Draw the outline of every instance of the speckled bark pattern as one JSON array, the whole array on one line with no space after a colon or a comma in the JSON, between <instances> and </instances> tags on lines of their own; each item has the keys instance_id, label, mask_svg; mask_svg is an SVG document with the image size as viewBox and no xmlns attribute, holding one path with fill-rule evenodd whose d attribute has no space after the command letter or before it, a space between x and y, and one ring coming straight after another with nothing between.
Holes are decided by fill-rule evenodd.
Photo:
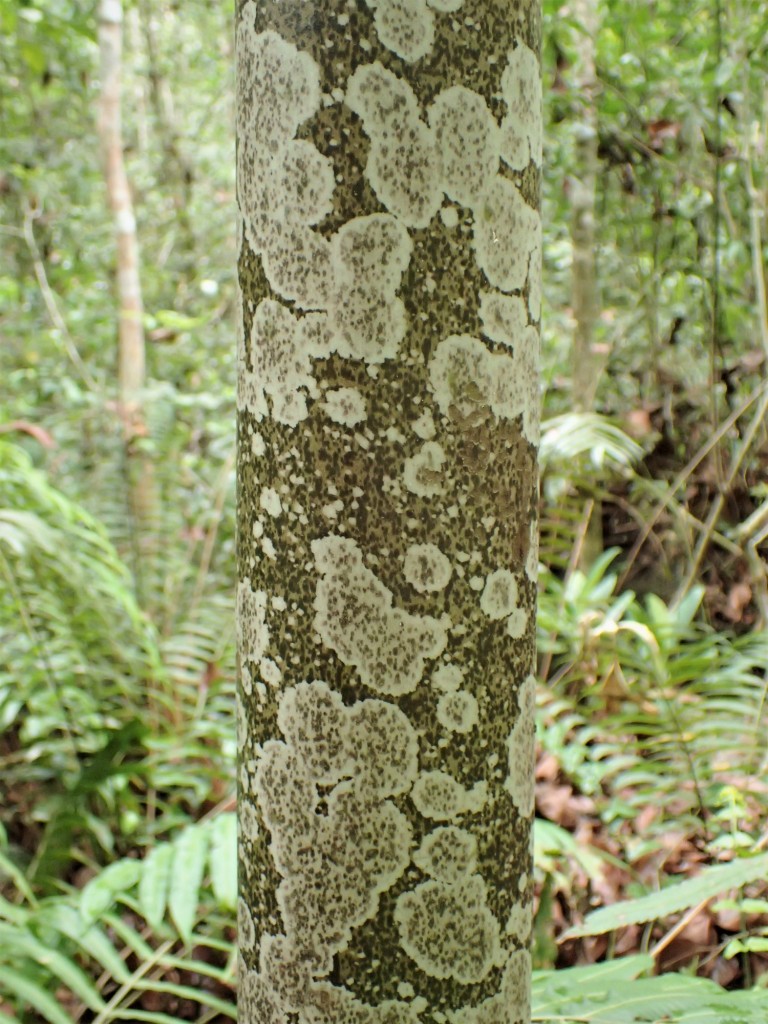
<instances>
[{"instance_id":1,"label":"speckled bark pattern","mask_svg":"<svg viewBox=\"0 0 768 1024\"><path fill-rule=\"evenodd\" d=\"M238 332L238 583L240 870L240 1024L527 1024L529 1012L535 598L541 225L538 212L541 145L538 0L237 0L239 271L242 306Z\"/></svg>"}]
</instances>

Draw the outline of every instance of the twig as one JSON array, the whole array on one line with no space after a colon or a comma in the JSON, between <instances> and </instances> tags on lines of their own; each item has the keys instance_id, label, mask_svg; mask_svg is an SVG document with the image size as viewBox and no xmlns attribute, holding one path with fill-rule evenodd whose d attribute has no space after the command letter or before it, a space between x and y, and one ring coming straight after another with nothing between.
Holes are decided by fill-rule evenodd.
<instances>
[{"instance_id":1,"label":"twig","mask_svg":"<svg viewBox=\"0 0 768 1024\"><path fill-rule=\"evenodd\" d=\"M650 951L651 957L657 958L660 954L687 926L708 904L713 897L707 897L701 901L687 912L656 944Z\"/></svg>"},{"instance_id":2,"label":"twig","mask_svg":"<svg viewBox=\"0 0 768 1024\"><path fill-rule=\"evenodd\" d=\"M725 492L730 490L744 460L758 432L763 424L768 407L768 391L764 390L761 402L744 436L731 466L724 488L716 497L706 521L704 530L700 536L686 574L672 602L672 607L676 607L686 595L698 573L704 556L725 503Z\"/></svg>"},{"instance_id":3,"label":"twig","mask_svg":"<svg viewBox=\"0 0 768 1024\"><path fill-rule=\"evenodd\" d=\"M750 407L757 400L768 391L768 382L762 382L744 402L722 423L718 429L689 461L668 486L667 492L648 519L628 555L624 570L617 583L618 590L625 584L632 566L638 554L650 535L656 523L666 508L671 505L675 494L686 482L693 471L710 453L738 420Z\"/></svg>"},{"instance_id":4,"label":"twig","mask_svg":"<svg viewBox=\"0 0 768 1024\"><path fill-rule=\"evenodd\" d=\"M36 278L49 316L54 326L58 331L67 354L89 389L94 391L98 390L95 380L91 377L70 333L66 323L58 307L55 295L48 281L44 263L34 235L33 221L40 216L40 211L32 208L29 203L25 201L23 235L31 254Z\"/></svg>"}]
</instances>

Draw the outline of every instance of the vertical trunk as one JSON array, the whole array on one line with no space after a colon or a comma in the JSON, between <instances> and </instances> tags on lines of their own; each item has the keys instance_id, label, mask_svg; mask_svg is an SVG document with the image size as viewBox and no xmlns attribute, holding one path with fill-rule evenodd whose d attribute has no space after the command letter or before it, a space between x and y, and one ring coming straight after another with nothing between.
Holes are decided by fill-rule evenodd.
<instances>
[{"instance_id":1,"label":"vertical trunk","mask_svg":"<svg viewBox=\"0 0 768 1024\"><path fill-rule=\"evenodd\" d=\"M101 62L101 101L98 121L105 169L108 199L114 218L117 246L117 288L119 308L119 356L118 365L120 394L127 421L141 417L141 393L145 383L145 345L142 320L142 302L139 275L139 256L134 213L123 157L121 121L122 6L120 0L101 0L99 11L99 39Z\"/></svg>"},{"instance_id":2,"label":"vertical trunk","mask_svg":"<svg viewBox=\"0 0 768 1024\"><path fill-rule=\"evenodd\" d=\"M155 20L158 15L156 0L141 0L139 8L148 64L149 93L154 113L166 173L173 183L173 196L182 243L183 264L186 269L192 269L195 262L196 240L191 220L193 168L184 151L183 140L178 129L172 94L168 83L162 73L160 48Z\"/></svg>"},{"instance_id":3,"label":"vertical trunk","mask_svg":"<svg viewBox=\"0 0 768 1024\"><path fill-rule=\"evenodd\" d=\"M580 29L577 39L573 86L576 99L575 125L577 131L574 166L569 180L572 215L572 301L574 324L572 355L573 408L577 411L592 411L604 358L599 353L595 332L599 314L599 302L597 282L595 214L598 155L598 130L596 101L595 40L598 28L597 0L572 0L571 12ZM579 550L578 564L586 570L603 551L602 504L589 498L585 512L585 534Z\"/></svg>"},{"instance_id":4,"label":"vertical trunk","mask_svg":"<svg viewBox=\"0 0 768 1024\"><path fill-rule=\"evenodd\" d=\"M541 230L538 210L541 149L538 0L380 0L372 5L285 0L237 0L238 199L241 217L238 414L240 854L240 1024L410 1024L435 1019L457 1024L520 1024L529 1020L533 792L538 396Z\"/></svg>"},{"instance_id":5,"label":"vertical trunk","mask_svg":"<svg viewBox=\"0 0 768 1024\"><path fill-rule=\"evenodd\" d=\"M134 522L139 528L148 521L154 501L154 487L151 461L137 453L136 442L146 434L142 398L145 385L145 344L142 299L139 272L139 253L132 199L124 162L121 123L122 26L123 14L121 0L99 0L99 33L101 93L98 123L106 181L108 200L114 219L117 251L118 357L119 401L127 456L129 498ZM145 549L148 533L141 541Z\"/></svg>"},{"instance_id":6,"label":"vertical trunk","mask_svg":"<svg viewBox=\"0 0 768 1024\"><path fill-rule=\"evenodd\" d=\"M571 6L573 18L581 28L577 40L573 87L577 105L575 116L577 134L574 167L569 183L571 196L573 261L572 284L572 301L574 321L573 356L573 401L575 410L592 411L601 367L601 360L595 348L595 331L599 310L595 250L595 202L598 159L598 131L595 99L596 83L594 46L598 23L596 0L573 0Z\"/></svg>"}]
</instances>

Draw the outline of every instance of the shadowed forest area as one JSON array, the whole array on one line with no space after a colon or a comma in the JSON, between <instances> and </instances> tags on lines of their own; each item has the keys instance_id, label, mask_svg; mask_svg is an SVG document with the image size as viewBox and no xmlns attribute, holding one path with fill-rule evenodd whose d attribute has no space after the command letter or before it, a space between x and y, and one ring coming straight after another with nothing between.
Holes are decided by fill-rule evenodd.
<instances>
[{"instance_id":1,"label":"shadowed forest area","mask_svg":"<svg viewBox=\"0 0 768 1024\"><path fill-rule=\"evenodd\" d=\"M94 0L0 0L0 1023L221 1022L236 1018L235 517L235 187L232 5L201 0L125 0L121 29ZM541 506L533 1017L565 1024L764 1024L768 1017L768 305L768 3L764 0L634 0L544 0L543 89L544 105ZM470 455L481 475L491 459L480 433Z\"/></svg>"}]
</instances>

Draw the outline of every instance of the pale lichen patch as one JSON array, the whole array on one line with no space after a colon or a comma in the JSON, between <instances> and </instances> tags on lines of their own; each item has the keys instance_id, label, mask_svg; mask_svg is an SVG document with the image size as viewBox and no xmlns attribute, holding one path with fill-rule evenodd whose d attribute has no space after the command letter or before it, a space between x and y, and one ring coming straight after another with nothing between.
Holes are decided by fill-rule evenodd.
<instances>
[{"instance_id":1,"label":"pale lichen patch","mask_svg":"<svg viewBox=\"0 0 768 1024\"><path fill-rule=\"evenodd\" d=\"M238 24L237 37L237 126L239 139L252 137L261 142L277 139L287 142L293 137L298 127L319 109L321 93L319 67L308 53L301 51L274 31L255 32L256 3L248 3L244 9Z\"/></svg>"},{"instance_id":2,"label":"pale lichen patch","mask_svg":"<svg viewBox=\"0 0 768 1024\"><path fill-rule=\"evenodd\" d=\"M535 797L534 781L535 741L535 705L536 685L534 675L529 675L521 686L518 695L518 716L507 740L508 756L508 775L504 786L510 794L516 808L524 818L533 814Z\"/></svg>"},{"instance_id":3,"label":"pale lichen patch","mask_svg":"<svg viewBox=\"0 0 768 1024\"><path fill-rule=\"evenodd\" d=\"M341 425L351 427L365 420L366 416L366 401L357 389L345 387L331 390L326 392L323 406L330 419Z\"/></svg>"},{"instance_id":4,"label":"pale lichen patch","mask_svg":"<svg viewBox=\"0 0 768 1024\"><path fill-rule=\"evenodd\" d=\"M387 290L395 290L399 285L403 274L408 267L412 250L412 243L407 231L394 217L384 214L375 214L367 216L354 218L341 227L333 240L332 247L341 278L352 284L361 278L369 278L372 286Z\"/></svg>"},{"instance_id":5,"label":"pale lichen patch","mask_svg":"<svg viewBox=\"0 0 768 1024\"><path fill-rule=\"evenodd\" d=\"M444 650L447 640L447 623L428 616L415 616L393 607L393 595L364 564L361 551L352 539L332 535L311 542L317 569L321 575L316 589L314 626L326 646L335 651L342 663L355 666L364 685L382 694L401 695L414 690L423 674L425 661L436 657Z\"/></svg>"},{"instance_id":6,"label":"pale lichen patch","mask_svg":"<svg viewBox=\"0 0 768 1024\"><path fill-rule=\"evenodd\" d=\"M515 609L508 619L506 631L509 636L514 639L520 639L525 635L528 625L528 614L522 607Z\"/></svg>"},{"instance_id":7,"label":"pale lichen patch","mask_svg":"<svg viewBox=\"0 0 768 1024\"><path fill-rule=\"evenodd\" d=\"M522 342L528 323L525 301L520 296L511 296L495 291L482 291L480 295L479 315L482 323L482 333L491 340L505 344L513 348Z\"/></svg>"},{"instance_id":8,"label":"pale lichen patch","mask_svg":"<svg viewBox=\"0 0 768 1024\"><path fill-rule=\"evenodd\" d=\"M437 881L452 884L473 873L476 867L477 845L475 837L468 831L451 825L438 827L426 835L419 848L413 855L414 864Z\"/></svg>"},{"instance_id":9,"label":"pale lichen patch","mask_svg":"<svg viewBox=\"0 0 768 1024\"><path fill-rule=\"evenodd\" d=\"M381 43L408 63L412 63L429 53L433 47L435 33L434 16L424 0L376 0L375 5L374 23ZM375 4L369 1L369 7Z\"/></svg>"},{"instance_id":10,"label":"pale lichen patch","mask_svg":"<svg viewBox=\"0 0 768 1024\"><path fill-rule=\"evenodd\" d=\"M352 774L353 760L350 755L347 721L348 713L339 693L320 680L310 683L302 683L285 691L281 698L278 714L278 724L289 745L299 752L305 767L316 783L331 785Z\"/></svg>"},{"instance_id":11,"label":"pale lichen patch","mask_svg":"<svg viewBox=\"0 0 768 1024\"><path fill-rule=\"evenodd\" d=\"M531 159L538 167L542 163L542 98L541 75L538 58L534 52L522 42L518 42L516 49L509 54L507 65L502 75L501 86L502 95L507 105L508 112L501 125L502 141L502 157L509 166L516 170L524 170Z\"/></svg>"},{"instance_id":12,"label":"pale lichen patch","mask_svg":"<svg viewBox=\"0 0 768 1024\"><path fill-rule=\"evenodd\" d=\"M262 679L269 685L273 687L278 687L282 679L282 674L281 670L277 664L272 658L260 658L260 674Z\"/></svg>"},{"instance_id":13,"label":"pale lichen patch","mask_svg":"<svg viewBox=\"0 0 768 1024\"><path fill-rule=\"evenodd\" d=\"M456 206L451 204L441 207L440 216L444 226L450 230L458 226L459 220L459 214Z\"/></svg>"},{"instance_id":14,"label":"pale lichen patch","mask_svg":"<svg viewBox=\"0 0 768 1024\"><path fill-rule=\"evenodd\" d=\"M452 1024L523 1024L530 1019L531 985L531 973L532 969L531 956L528 950L514 950L509 956L504 967L500 989L497 994L486 999L476 1006L447 1012L447 1020Z\"/></svg>"},{"instance_id":15,"label":"pale lichen patch","mask_svg":"<svg viewBox=\"0 0 768 1024\"><path fill-rule=\"evenodd\" d=\"M397 795L408 791L417 777L418 767L418 742L416 733L408 718L396 705L376 699L357 702L349 711L349 731L351 752L354 757L358 783L363 790L380 797Z\"/></svg>"},{"instance_id":16,"label":"pale lichen patch","mask_svg":"<svg viewBox=\"0 0 768 1024\"><path fill-rule=\"evenodd\" d=\"M409 546L404 556L404 574L407 581L420 593L440 591L444 589L450 580L452 570L450 561L436 545L428 543Z\"/></svg>"},{"instance_id":17,"label":"pale lichen patch","mask_svg":"<svg viewBox=\"0 0 768 1024\"><path fill-rule=\"evenodd\" d=\"M442 187L448 196L466 207L472 207L479 202L484 190L498 169L499 155L498 126L482 96L463 86L453 86L439 93L428 112L429 120L434 132L442 167Z\"/></svg>"},{"instance_id":18,"label":"pale lichen patch","mask_svg":"<svg viewBox=\"0 0 768 1024\"><path fill-rule=\"evenodd\" d=\"M443 694L438 700L437 711L437 717L440 724L449 731L462 734L470 732L479 722L478 700L470 693L464 690L457 690L456 692Z\"/></svg>"},{"instance_id":19,"label":"pale lichen patch","mask_svg":"<svg viewBox=\"0 0 768 1024\"><path fill-rule=\"evenodd\" d=\"M519 597L518 583L515 575L508 570L501 568L489 574L486 578L485 585L480 600L481 611L492 620L497 621L509 616L518 607Z\"/></svg>"},{"instance_id":20,"label":"pale lichen patch","mask_svg":"<svg viewBox=\"0 0 768 1024\"><path fill-rule=\"evenodd\" d=\"M320 153L314 145L305 140L291 140L281 153L281 166L274 169L271 178L276 194L273 199L284 204L284 208L278 208L273 212L285 219L309 225L317 225L332 211L335 183L333 163L330 158ZM291 200L290 206L285 203L288 196Z\"/></svg>"},{"instance_id":21,"label":"pale lichen patch","mask_svg":"<svg viewBox=\"0 0 768 1024\"><path fill-rule=\"evenodd\" d=\"M525 287L528 274L530 253L535 247L540 219L538 213L525 202L515 184L498 174L488 185L475 209L473 243L478 264L492 286L506 292L520 290Z\"/></svg>"},{"instance_id":22,"label":"pale lichen patch","mask_svg":"<svg viewBox=\"0 0 768 1024\"><path fill-rule=\"evenodd\" d=\"M514 354L503 352L491 353L480 340L467 335L453 335L439 343L429 365L430 382L438 405L442 413L447 416L453 408L461 417L469 420L479 415L484 407L489 408L498 418L513 419L521 415L524 434L533 442L538 436L538 378L537 369L538 337L535 328L528 328L520 345L516 347Z\"/></svg>"},{"instance_id":23,"label":"pale lichen patch","mask_svg":"<svg viewBox=\"0 0 768 1024\"><path fill-rule=\"evenodd\" d=\"M256 971L248 968L241 955L238 962L238 1008L241 1017L259 1022L259 1024L284 1024L285 1016L264 978Z\"/></svg>"},{"instance_id":24,"label":"pale lichen patch","mask_svg":"<svg viewBox=\"0 0 768 1024\"><path fill-rule=\"evenodd\" d=\"M309 974L329 971L333 955L345 947L354 929L376 914L379 895L396 882L410 861L411 828L405 815L386 797L408 790L417 772L417 735L401 709L376 699L345 706L339 693L320 680L287 688L279 701L278 724L286 742L269 741L263 745L254 783L263 819L271 834L271 853L282 879L276 895L286 935L270 937L263 945L261 971L283 1011L295 1012L305 1007Z\"/></svg>"},{"instance_id":25,"label":"pale lichen patch","mask_svg":"<svg viewBox=\"0 0 768 1024\"><path fill-rule=\"evenodd\" d=\"M327 345L330 350L346 357L361 358L371 363L378 363L395 356L406 330L406 317L403 302L396 295L403 274L409 263L412 245L407 229L389 214L375 214L370 216L354 218L342 227L330 242L334 271L334 282L328 297Z\"/></svg>"},{"instance_id":26,"label":"pale lichen patch","mask_svg":"<svg viewBox=\"0 0 768 1024\"><path fill-rule=\"evenodd\" d=\"M311 980L309 966L285 935L270 936L265 934L261 940L259 954L259 969L271 993L285 1013L299 1012L304 1004L307 990Z\"/></svg>"},{"instance_id":27,"label":"pale lichen patch","mask_svg":"<svg viewBox=\"0 0 768 1024\"><path fill-rule=\"evenodd\" d=\"M407 489L418 496L425 497L435 497L445 492L446 484L442 470L446 457L444 450L439 443L432 441L427 441L418 452L406 459L404 464L403 481Z\"/></svg>"},{"instance_id":28,"label":"pale lichen patch","mask_svg":"<svg viewBox=\"0 0 768 1024\"><path fill-rule=\"evenodd\" d=\"M432 685L437 689L443 692L448 693L457 691L461 686L464 676L464 672L459 666L452 663L448 663L441 666L434 671L431 678Z\"/></svg>"},{"instance_id":29,"label":"pale lichen patch","mask_svg":"<svg viewBox=\"0 0 768 1024\"><path fill-rule=\"evenodd\" d=\"M465 985L482 981L495 966L503 962L499 924L488 906L486 884L478 875L472 875L453 884L430 880L399 896L395 907L395 919L399 927L401 945L418 967L431 977L442 979L451 978Z\"/></svg>"},{"instance_id":30,"label":"pale lichen patch","mask_svg":"<svg viewBox=\"0 0 768 1024\"><path fill-rule=\"evenodd\" d=\"M421 439L427 441L435 437L436 429L432 414L429 409L425 409L418 418L411 423L412 429Z\"/></svg>"},{"instance_id":31,"label":"pale lichen patch","mask_svg":"<svg viewBox=\"0 0 768 1024\"><path fill-rule=\"evenodd\" d=\"M282 297L295 303L298 308L306 310L322 309L326 304L333 280L330 243L306 225L279 222L262 254L264 271L271 285Z\"/></svg>"},{"instance_id":32,"label":"pale lichen patch","mask_svg":"<svg viewBox=\"0 0 768 1024\"><path fill-rule=\"evenodd\" d=\"M253 373L248 376L260 407L264 406L263 399L258 398L258 391L271 397L273 417L279 422L292 427L307 416L306 391L313 395L317 389L312 375L310 355L302 344L297 320L289 310L276 301L267 299L260 303L254 315L250 341L250 348Z\"/></svg>"},{"instance_id":33,"label":"pale lichen patch","mask_svg":"<svg viewBox=\"0 0 768 1024\"><path fill-rule=\"evenodd\" d=\"M349 80L347 91L347 105L362 118L364 129L371 141L366 173L374 192L385 207L408 227L426 228L442 202L438 156L434 133L420 118L416 99L409 84L376 62L359 66Z\"/></svg>"},{"instance_id":34,"label":"pale lichen patch","mask_svg":"<svg viewBox=\"0 0 768 1024\"><path fill-rule=\"evenodd\" d=\"M239 897L237 905L238 948L242 950L249 951L254 948L256 940L256 931L252 916L248 905L242 897Z\"/></svg>"},{"instance_id":35,"label":"pale lichen patch","mask_svg":"<svg viewBox=\"0 0 768 1024\"><path fill-rule=\"evenodd\" d=\"M467 813L475 813L483 809L487 796L487 784L483 781L476 783L471 790L467 789L449 774L441 770L421 772L412 789L411 798L418 811L426 818L437 821L451 821Z\"/></svg>"},{"instance_id":36,"label":"pale lichen patch","mask_svg":"<svg viewBox=\"0 0 768 1024\"><path fill-rule=\"evenodd\" d=\"M246 578L238 583L236 599L237 609L236 614L238 649L243 660L259 660L263 655L269 643L269 631L266 621L267 594L263 591L252 589L250 579Z\"/></svg>"},{"instance_id":37,"label":"pale lichen patch","mask_svg":"<svg viewBox=\"0 0 768 1024\"><path fill-rule=\"evenodd\" d=\"M528 942L533 922L533 904L529 902L515 901L510 908L504 932L520 945L524 945Z\"/></svg>"},{"instance_id":38,"label":"pale lichen patch","mask_svg":"<svg viewBox=\"0 0 768 1024\"><path fill-rule=\"evenodd\" d=\"M272 517L278 517L282 511L282 505L280 497L275 489L270 487L265 487L261 489L260 498L260 507Z\"/></svg>"},{"instance_id":39,"label":"pale lichen patch","mask_svg":"<svg viewBox=\"0 0 768 1024\"><path fill-rule=\"evenodd\" d=\"M300 1018L300 1024L420 1024L418 999L411 1003L394 1000L385 1000L374 1007L362 1002L346 989L337 987L325 982L318 982L311 985L307 993L307 1003Z\"/></svg>"}]
</instances>

